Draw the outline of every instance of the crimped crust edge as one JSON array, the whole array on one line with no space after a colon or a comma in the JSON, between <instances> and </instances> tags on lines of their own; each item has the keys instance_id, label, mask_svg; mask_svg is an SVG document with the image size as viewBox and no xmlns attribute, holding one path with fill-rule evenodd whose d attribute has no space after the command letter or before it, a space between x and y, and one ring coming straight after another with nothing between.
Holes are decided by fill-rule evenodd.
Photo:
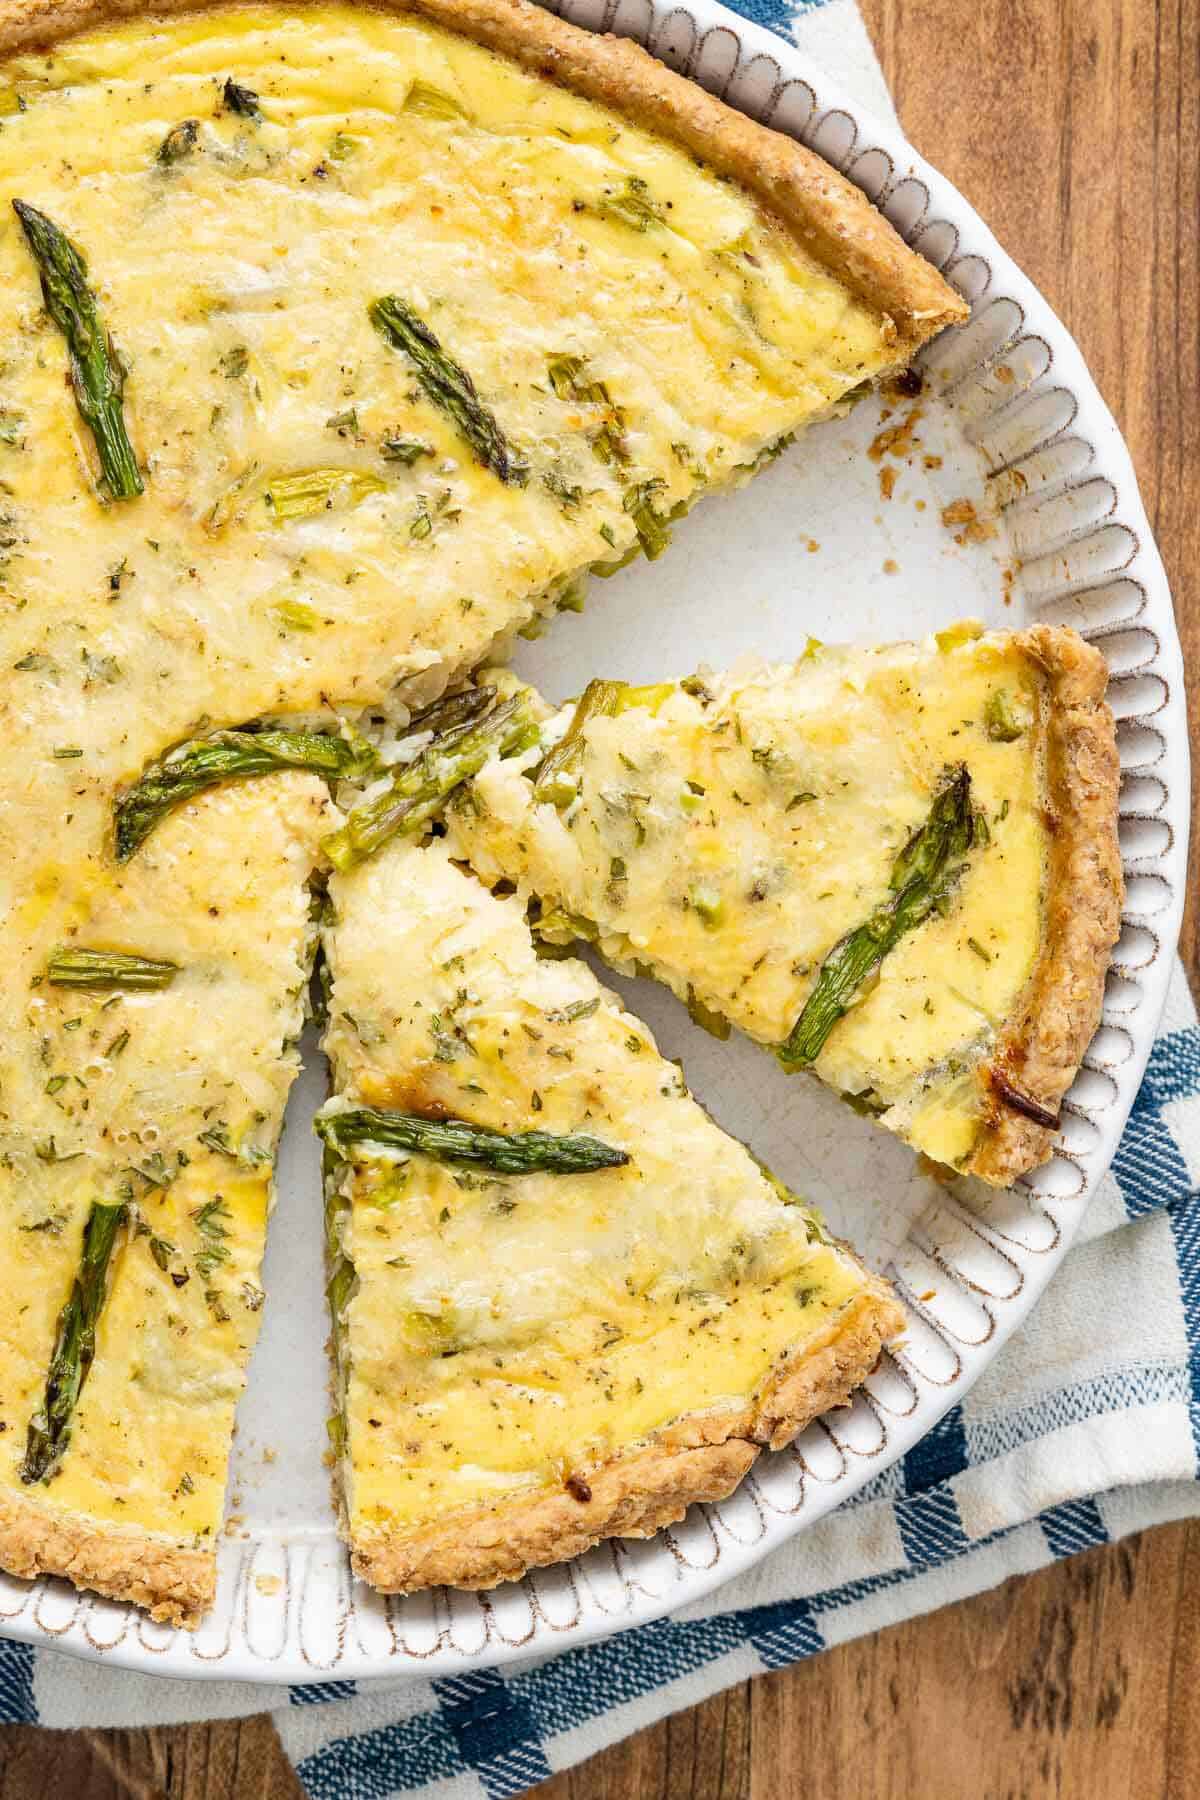
<instances>
[{"instance_id":1,"label":"crimped crust edge","mask_svg":"<svg viewBox=\"0 0 1200 1800\"><path fill-rule=\"evenodd\" d=\"M813 151L735 110L691 80L675 73L630 39L587 31L526 0L353 0L377 10L415 14L513 59L530 71L625 115L634 123L678 144L719 173L750 189L808 250L861 300L893 321L899 365L945 326L965 320L970 309L933 266L911 249L864 194ZM226 0L0 0L0 56L48 47L85 30L124 19L219 9Z\"/></svg>"},{"instance_id":2,"label":"crimped crust edge","mask_svg":"<svg viewBox=\"0 0 1200 1800\"><path fill-rule=\"evenodd\" d=\"M216 1551L113 1522L103 1522L56 1508L51 1500L0 1489L0 1567L17 1578L33 1579L46 1574L66 1577L79 1588L142 1607L155 1621L194 1629L214 1599L216 1586Z\"/></svg>"},{"instance_id":3,"label":"crimped crust edge","mask_svg":"<svg viewBox=\"0 0 1200 1800\"><path fill-rule=\"evenodd\" d=\"M1113 716L1104 699L1108 672L1103 656L1070 628L1036 625L1019 634L1026 648L1047 672L1049 688L1045 736L1046 805L1051 830L1042 943L1031 975L981 1075L986 1097L982 1131L965 1171L1002 1188L1053 1155L1056 1128L1025 1116L1002 1099L997 1076L1050 1115L1056 1115L1099 1023L1110 953L1119 936L1124 890L1118 835L1119 762Z\"/></svg>"},{"instance_id":4,"label":"crimped crust edge","mask_svg":"<svg viewBox=\"0 0 1200 1800\"><path fill-rule=\"evenodd\" d=\"M354 1573L384 1592L405 1593L440 1585L480 1590L519 1577L529 1569L572 1559L608 1537L646 1537L682 1518L691 1504L724 1500L747 1474L762 1447L781 1448L824 1411L846 1401L875 1365L884 1346L904 1329L904 1315L886 1282L873 1276L820 1337L781 1363L758 1396L739 1409L685 1416L644 1446L595 1467L580 1466L571 1479L576 1493L560 1488L488 1508L459 1511L415 1531L384 1531L350 1540Z\"/></svg>"}]
</instances>

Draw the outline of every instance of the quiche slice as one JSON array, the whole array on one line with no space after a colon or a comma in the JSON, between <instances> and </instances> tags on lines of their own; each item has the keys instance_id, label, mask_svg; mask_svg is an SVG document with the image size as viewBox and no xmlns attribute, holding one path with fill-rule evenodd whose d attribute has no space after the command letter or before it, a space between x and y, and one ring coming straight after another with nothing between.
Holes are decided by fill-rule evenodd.
<instances>
[{"instance_id":1,"label":"quiche slice","mask_svg":"<svg viewBox=\"0 0 1200 1800\"><path fill-rule=\"evenodd\" d=\"M0 1229L5 1283L0 1342L0 1567L22 1577L54 1573L171 1622L194 1624L211 1600L234 1415L264 1298L258 1275L271 1196L273 1153L292 1076L314 934L307 880L329 809L323 785L296 772L207 795L166 822L142 858L124 872L62 860L38 890L13 899L5 924L6 998L20 1022L0 1037ZM42 919L54 900L62 939L46 956Z\"/></svg>"},{"instance_id":2,"label":"quiche slice","mask_svg":"<svg viewBox=\"0 0 1200 1800\"><path fill-rule=\"evenodd\" d=\"M846 649L813 642L794 665L746 665L648 687L594 681L579 700L544 718L538 742L508 761L492 760L450 804L452 845L488 881L514 882L533 908L539 934L555 943L586 937L617 967L663 979L711 1029L735 1026L774 1049L787 1069L807 1069L937 1162L1003 1186L1049 1156L1061 1101L1097 1024L1109 952L1117 936L1123 886L1116 828L1118 766L1103 658L1072 631L1047 627L987 635L968 623L922 643Z\"/></svg>"},{"instance_id":3,"label":"quiche slice","mask_svg":"<svg viewBox=\"0 0 1200 1800\"><path fill-rule=\"evenodd\" d=\"M608 1535L643 1536L682 1516L690 1502L727 1496L765 1445L782 1446L816 1414L848 1397L904 1322L887 1286L827 1235L820 1221L707 1116L645 1030L579 961L539 958L517 899L499 899L453 862L444 843L394 844L331 883L324 947L331 976L327 1042L336 1092L317 1122L327 1148L327 1216L337 1411L334 1425L341 1517L357 1573L386 1592L444 1583L481 1588L582 1551Z\"/></svg>"}]
</instances>

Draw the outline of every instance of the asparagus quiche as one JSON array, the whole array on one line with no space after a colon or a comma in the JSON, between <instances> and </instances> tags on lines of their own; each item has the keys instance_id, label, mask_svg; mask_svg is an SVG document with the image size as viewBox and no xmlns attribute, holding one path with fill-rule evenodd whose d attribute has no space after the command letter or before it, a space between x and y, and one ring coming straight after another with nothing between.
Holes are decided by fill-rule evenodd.
<instances>
[{"instance_id":1,"label":"asparagus quiche","mask_svg":"<svg viewBox=\"0 0 1200 1800\"><path fill-rule=\"evenodd\" d=\"M703 492L742 477L791 433L897 367L965 308L855 190L804 149L747 121L624 42L594 38L519 0L423 0L419 7L139 5L133 0L0 0L0 709L7 753L0 802L6 958L0 993L0 1222L10 1266L0 1362L0 1564L23 1573L49 1569L187 1621L205 1604L233 1406L256 1319L258 1255L306 948L305 875L317 857L330 782L378 775L376 835L424 824L457 771L525 750L529 710L502 694L445 703L422 760L389 777L379 725L436 701L451 677L578 596L584 574L664 549L671 521Z\"/></svg>"},{"instance_id":2,"label":"asparagus quiche","mask_svg":"<svg viewBox=\"0 0 1200 1800\"><path fill-rule=\"evenodd\" d=\"M727 1496L765 1445L782 1446L818 1412L847 1398L904 1320L889 1291L701 1109L643 1026L577 961L539 958L517 899L499 899L452 861L445 846L396 843L331 883L324 946L332 978L327 1039L336 1092L317 1122L327 1148L327 1216L338 1408L334 1422L341 1515L357 1573L388 1592L444 1583L482 1588L581 1551L607 1535L648 1535L697 1501Z\"/></svg>"},{"instance_id":3,"label":"asparagus quiche","mask_svg":"<svg viewBox=\"0 0 1200 1800\"><path fill-rule=\"evenodd\" d=\"M508 761L492 760L450 804L452 844L485 879L517 883L546 940L590 939L615 966L663 979L712 1030L735 1026L774 1049L787 1069L806 1069L938 1162L1004 1185L1049 1155L1060 1105L1097 1022L1108 955L1118 933L1122 885L1116 834L1117 759L1102 656L1065 628L986 634L968 623L922 643L862 649L810 645L794 665L741 667L643 688L596 680L576 702L544 717L537 743ZM532 714L540 703L527 691L519 701Z\"/></svg>"},{"instance_id":4,"label":"asparagus quiche","mask_svg":"<svg viewBox=\"0 0 1200 1800\"><path fill-rule=\"evenodd\" d=\"M167 820L143 856L124 870L45 855L39 885L8 899L0 1040L0 1233L6 1282L0 1335L0 1565L14 1574L65 1573L79 1585L147 1607L156 1618L191 1624L211 1600L234 1413L264 1299L259 1277L275 1143L293 1073L313 934L307 880L330 809L322 783L293 772L205 795ZM48 914L62 936L47 954L43 924Z\"/></svg>"}]
</instances>

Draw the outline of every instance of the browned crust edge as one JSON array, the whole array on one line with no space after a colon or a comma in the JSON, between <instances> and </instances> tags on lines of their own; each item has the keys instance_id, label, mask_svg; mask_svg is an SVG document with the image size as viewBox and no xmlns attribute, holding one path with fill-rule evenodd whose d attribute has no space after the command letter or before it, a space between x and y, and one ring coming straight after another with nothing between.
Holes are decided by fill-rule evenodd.
<instances>
[{"instance_id":1,"label":"browned crust edge","mask_svg":"<svg viewBox=\"0 0 1200 1800\"><path fill-rule=\"evenodd\" d=\"M986 1093L983 1130L965 1170L993 1185L1006 1186L1053 1155L1056 1127L1028 1117L1002 1099L997 1077L1055 1118L1099 1022L1110 953L1118 938L1124 890L1118 835L1119 762L1113 716L1104 699L1108 672L1103 656L1069 628L1039 625L1017 634L1026 651L1047 671L1048 687L1044 735L1046 805L1050 839L1043 937L1034 970L981 1074Z\"/></svg>"},{"instance_id":2,"label":"browned crust edge","mask_svg":"<svg viewBox=\"0 0 1200 1800\"><path fill-rule=\"evenodd\" d=\"M64 1576L78 1586L117 1601L133 1602L157 1621L194 1629L216 1595L216 1559L213 1547L199 1548L117 1523L100 1523L81 1514L59 1511L50 1499L29 1496L0 1490L0 1567L18 1578L32 1579L45 1574Z\"/></svg>"},{"instance_id":3,"label":"browned crust edge","mask_svg":"<svg viewBox=\"0 0 1200 1800\"><path fill-rule=\"evenodd\" d=\"M414 13L471 39L677 143L718 172L750 189L821 263L845 283L860 300L891 319L896 331L897 363L905 362L937 331L968 316L969 308L932 265L908 247L867 197L816 154L784 135L749 119L686 78L675 74L633 41L576 27L527 0L370 0L377 10ZM216 9L223 0L0 0L0 55L51 46L86 29L119 19Z\"/></svg>"},{"instance_id":4,"label":"browned crust edge","mask_svg":"<svg viewBox=\"0 0 1200 1800\"><path fill-rule=\"evenodd\" d=\"M452 1515L413 1532L386 1531L351 1542L354 1573L384 1592L411 1592L440 1584L482 1590L521 1576L527 1569L569 1560L609 1537L646 1537L683 1517L690 1504L725 1499L746 1475L763 1446L780 1449L824 1411L845 1402L874 1367L884 1346L904 1329L904 1315L885 1281L869 1276L862 1290L819 1339L804 1346L780 1365L756 1398L740 1409L686 1416L644 1447L594 1467L581 1466L571 1477L571 1487Z\"/></svg>"}]
</instances>

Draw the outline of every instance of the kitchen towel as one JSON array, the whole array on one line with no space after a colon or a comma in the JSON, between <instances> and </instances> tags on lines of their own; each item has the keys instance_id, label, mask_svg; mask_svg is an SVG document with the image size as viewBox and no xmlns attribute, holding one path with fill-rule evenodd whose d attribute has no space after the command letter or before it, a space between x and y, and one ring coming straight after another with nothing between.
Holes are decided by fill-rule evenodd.
<instances>
[{"instance_id":1,"label":"kitchen towel","mask_svg":"<svg viewBox=\"0 0 1200 1800\"><path fill-rule=\"evenodd\" d=\"M0 1720L59 1726L145 1726L271 1711L303 1785L316 1800L478 1800L511 1797L628 1734L736 1682L958 1599L1082 1549L1200 1510L1200 1029L1182 972L1177 970L1142 1090L1110 1172L1093 1197L1080 1239L1029 1321L965 1398L921 1443L844 1507L702 1603L612 1640L523 1666L402 1684L337 1682L294 1688L184 1682L132 1674L0 1641ZM791 36L867 107L895 116L854 0L740 0L744 15Z\"/></svg>"}]
</instances>

